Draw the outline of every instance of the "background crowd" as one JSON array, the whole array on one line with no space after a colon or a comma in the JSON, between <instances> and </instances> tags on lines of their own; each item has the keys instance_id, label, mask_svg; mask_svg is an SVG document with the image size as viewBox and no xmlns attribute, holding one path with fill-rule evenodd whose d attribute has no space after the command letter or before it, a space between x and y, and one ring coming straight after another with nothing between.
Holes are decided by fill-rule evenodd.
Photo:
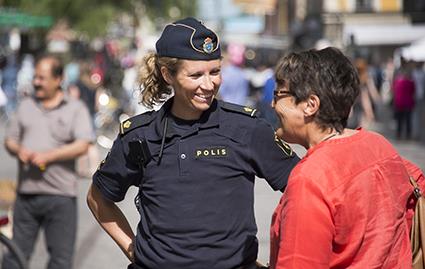
<instances>
[{"instance_id":1,"label":"background crowd","mask_svg":"<svg viewBox=\"0 0 425 269\"><path fill-rule=\"evenodd\" d=\"M146 110L139 102L137 84L137 64L142 56L137 55L135 47L123 48L111 41L104 44L100 51L75 43L65 64L63 88L66 93L73 98L82 100L89 110L95 126L103 134L107 134L110 128L116 128L120 118L123 114L130 116ZM424 114L423 107L425 100L424 95L425 75L423 62L407 61L401 58L397 66L393 58L381 63L373 64L364 58L351 58L360 75L362 90L350 116L350 127L367 126L373 123L385 119L385 123L394 130L394 136L398 139L411 140L423 142ZM262 116L275 125L276 119L270 107L274 87L273 68L274 62L261 56L255 61L246 60L246 47L240 44L224 44L227 49L224 55L223 70L223 82L219 94L220 99L238 104L257 108L262 112ZM2 97L0 104L3 118L10 116L22 98L33 93L31 83L34 72L34 55L5 49L0 53ZM231 91L237 87L238 91Z\"/></svg>"}]
</instances>

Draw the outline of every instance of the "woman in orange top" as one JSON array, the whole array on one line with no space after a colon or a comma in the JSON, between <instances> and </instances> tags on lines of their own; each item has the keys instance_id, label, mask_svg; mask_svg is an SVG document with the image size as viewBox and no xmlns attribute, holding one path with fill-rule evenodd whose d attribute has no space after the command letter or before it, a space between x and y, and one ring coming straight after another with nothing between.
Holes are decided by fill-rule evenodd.
<instances>
[{"instance_id":1,"label":"woman in orange top","mask_svg":"<svg viewBox=\"0 0 425 269\"><path fill-rule=\"evenodd\" d=\"M408 227L405 214L408 197L412 190L402 158L385 138L378 134L361 129L346 129L347 120L352 105L359 93L359 80L356 70L347 58L336 48L327 48L319 51L314 50L287 55L278 65L276 71L277 86L273 106L279 117L281 126L277 131L277 135L288 142L300 144L307 149L307 154L293 170L290 176L287 187L273 216L271 231L271 251L270 262L271 268L285 269L358 268L411 268L411 254Z\"/></svg>"}]
</instances>

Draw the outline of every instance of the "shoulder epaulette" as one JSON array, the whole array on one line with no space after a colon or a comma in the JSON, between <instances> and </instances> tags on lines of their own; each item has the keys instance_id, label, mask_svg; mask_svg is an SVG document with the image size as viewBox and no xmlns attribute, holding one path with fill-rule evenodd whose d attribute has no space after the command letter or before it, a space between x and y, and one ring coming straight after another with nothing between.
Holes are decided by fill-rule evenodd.
<instances>
[{"instance_id":1,"label":"shoulder epaulette","mask_svg":"<svg viewBox=\"0 0 425 269\"><path fill-rule=\"evenodd\" d=\"M226 102L221 102L221 107L225 110L242 114L252 117L256 117L257 111L258 110L250 107L244 106L243 106Z\"/></svg>"},{"instance_id":2,"label":"shoulder epaulette","mask_svg":"<svg viewBox=\"0 0 425 269\"><path fill-rule=\"evenodd\" d=\"M123 135L136 128L149 124L153 119L153 117L152 112L145 112L147 113L140 114L132 117L124 121L120 124L120 134Z\"/></svg>"}]
</instances>

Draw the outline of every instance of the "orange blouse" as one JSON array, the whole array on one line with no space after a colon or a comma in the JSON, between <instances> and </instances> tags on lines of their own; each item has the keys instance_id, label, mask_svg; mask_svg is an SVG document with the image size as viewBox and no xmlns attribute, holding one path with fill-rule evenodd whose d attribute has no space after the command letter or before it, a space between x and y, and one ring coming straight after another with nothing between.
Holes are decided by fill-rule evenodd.
<instances>
[{"instance_id":1,"label":"orange blouse","mask_svg":"<svg viewBox=\"0 0 425 269\"><path fill-rule=\"evenodd\" d=\"M349 268L353 269L378 268L411 268L411 253L406 215L406 203L412 190L403 161L389 142L378 134L359 129L358 133L350 137L325 141L308 150L307 154L291 173L287 187L273 216L271 230L271 246L270 261L271 269L293 269Z\"/></svg>"}]
</instances>

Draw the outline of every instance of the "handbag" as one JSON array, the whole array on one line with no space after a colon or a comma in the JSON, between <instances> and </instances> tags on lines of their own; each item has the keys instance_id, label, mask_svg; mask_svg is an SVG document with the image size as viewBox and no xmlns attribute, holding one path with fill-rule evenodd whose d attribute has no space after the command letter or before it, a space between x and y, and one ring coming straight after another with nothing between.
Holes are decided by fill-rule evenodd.
<instances>
[{"instance_id":1,"label":"handbag","mask_svg":"<svg viewBox=\"0 0 425 269\"><path fill-rule=\"evenodd\" d=\"M413 187L413 193L416 199L417 199L415 207L410 236L412 252L412 269L425 269L425 215L425 200L417 183L414 178L410 176L410 182Z\"/></svg>"}]
</instances>

